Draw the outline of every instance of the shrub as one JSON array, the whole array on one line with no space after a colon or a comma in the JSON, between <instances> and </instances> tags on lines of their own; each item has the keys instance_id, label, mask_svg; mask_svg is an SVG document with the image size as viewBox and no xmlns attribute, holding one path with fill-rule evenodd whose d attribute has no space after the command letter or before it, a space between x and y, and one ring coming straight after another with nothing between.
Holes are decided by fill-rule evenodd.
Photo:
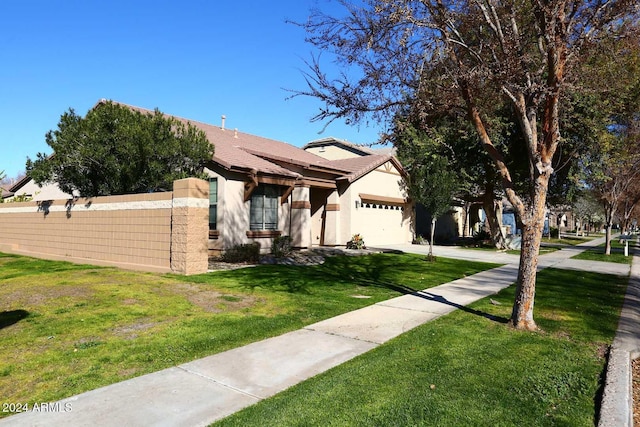
<instances>
[{"instance_id":1,"label":"shrub","mask_svg":"<svg viewBox=\"0 0 640 427\"><path fill-rule=\"evenodd\" d=\"M415 244L419 245L423 245L427 244L427 240L421 235L416 235L416 236L412 243Z\"/></svg>"},{"instance_id":2,"label":"shrub","mask_svg":"<svg viewBox=\"0 0 640 427\"><path fill-rule=\"evenodd\" d=\"M271 248L271 253L277 258L287 257L291 254L292 250L292 238L289 236L277 236L273 241Z\"/></svg>"},{"instance_id":3,"label":"shrub","mask_svg":"<svg viewBox=\"0 0 640 427\"><path fill-rule=\"evenodd\" d=\"M359 233L354 235L353 235L351 240L346 244L346 248L349 249L366 249L366 247L363 239L361 235Z\"/></svg>"},{"instance_id":4,"label":"shrub","mask_svg":"<svg viewBox=\"0 0 640 427\"><path fill-rule=\"evenodd\" d=\"M550 234L552 238L558 238L559 236L559 229L555 227L550 227Z\"/></svg>"},{"instance_id":5,"label":"shrub","mask_svg":"<svg viewBox=\"0 0 640 427\"><path fill-rule=\"evenodd\" d=\"M473 238L478 241L480 241L491 240L491 236L489 232L485 229L484 228L479 231L474 233Z\"/></svg>"},{"instance_id":6,"label":"shrub","mask_svg":"<svg viewBox=\"0 0 640 427\"><path fill-rule=\"evenodd\" d=\"M260 244L256 242L253 243L236 245L224 252L221 259L224 262L236 263L239 262L249 262L256 263L259 261L260 253Z\"/></svg>"}]
</instances>

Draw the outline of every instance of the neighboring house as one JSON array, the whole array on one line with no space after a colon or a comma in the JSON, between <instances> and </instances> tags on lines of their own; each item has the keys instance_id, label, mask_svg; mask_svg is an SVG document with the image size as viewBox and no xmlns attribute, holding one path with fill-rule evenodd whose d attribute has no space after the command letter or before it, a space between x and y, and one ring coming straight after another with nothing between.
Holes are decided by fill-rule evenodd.
<instances>
[{"instance_id":1,"label":"neighboring house","mask_svg":"<svg viewBox=\"0 0 640 427\"><path fill-rule=\"evenodd\" d=\"M27 176L25 176L14 184L9 189L8 194L3 193L4 201L8 202L12 201L15 197L22 196L29 198L29 200L38 201L49 200L68 199L72 196L63 192L56 183L52 183L41 186L37 185L32 179Z\"/></svg>"},{"instance_id":2,"label":"neighboring house","mask_svg":"<svg viewBox=\"0 0 640 427\"><path fill-rule=\"evenodd\" d=\"M384 154L331 138L310 143L303 149L281 142L224 128L224 119L221 127L175 117L202 130L215 148L214 156L204 171L209 177L210 198L209 205L209 250L217 254L240 244L259 242L263 251L269 251L274 238L283 235L291 236L293 247L306 248L319 245L344 246L356 232L361 234L368 246L411 242L413 237L412 226L413 207L402 190L402 180L405 173L397 159L389 153ZM17 194L27 193L37 200L68 199L69 195L62 192L55 185L40 187L27 178L11 189ZM119 104L144 113L153 111L124 104ZM322 156L324 151L335 155Z\"/></svg>"},{"instance_id":3,"label":"neighboring house","mask_svg":"<svg viewBox=\"0 0 640 427\"><path fill-rule=\"evenodd\" d=\"M13 192L12 192L8 189L11 187L7 186L0 186L0 195L3 200L7 199L12 196L13 196Z\"/></svg>"}]
</instances>

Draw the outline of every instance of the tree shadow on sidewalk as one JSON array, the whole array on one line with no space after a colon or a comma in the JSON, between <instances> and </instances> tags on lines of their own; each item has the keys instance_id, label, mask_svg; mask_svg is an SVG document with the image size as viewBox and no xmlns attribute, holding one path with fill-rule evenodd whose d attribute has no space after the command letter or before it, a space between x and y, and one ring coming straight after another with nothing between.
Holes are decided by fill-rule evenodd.
<instances>
[{"instance_id":1,"label":"tree shadow on sidewalk","mask_svg":"<svg viewBox=\"0 0 640 427\"><path fill-rule=\"evenodd\" d=\"M425 291L415 291L417 292L410 294L430 301L434 301L442 304L447 305L468 313L483 317L489 320L504 324L508 323L510 319L500 316L492 315L488 313L473 309L463 305L450 301L443 297L439 295Z\"/></svg>"}]
</instances>

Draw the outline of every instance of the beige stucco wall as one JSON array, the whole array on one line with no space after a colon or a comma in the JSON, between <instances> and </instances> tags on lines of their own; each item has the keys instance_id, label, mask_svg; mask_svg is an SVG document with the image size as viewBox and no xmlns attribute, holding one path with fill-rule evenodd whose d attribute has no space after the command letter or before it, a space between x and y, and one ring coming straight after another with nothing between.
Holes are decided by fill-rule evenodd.
<instances>
[{"instance_id":1,"label":"beige stucco wall","mask_svg":"<svg viewBox=\"0 0 640 427\"><path fill-rule=\"evenodd\" d=\"M369 194L379 196L384 198L405 199L406 196L401 187L402 178L399 172L392 164L388 163L353 182L340 198L341 236L342 245L346 243L354 234L359 233L363 236L366 244L370 246L386 244L405 243L410 243L413 238L411 218L412 211L410 205L405 205L403 210L396 206L389 203L380 202L367 208L362 202L359 194Z\"/></svg>"},{"instance_id":2,"label":"beige stucco wall","mask_svg":"<svg viewBox=\"0 0 640 427\"><path fill-rule=\"evenodd\" d=\"M65 200L71 198L71 195L65 193L54 183L50 184L46 184L40 187L33 180L29 180L26 184L15 193L13 197L8 197L6 201L11 201L15 196L26 195L32 198L33 201L53 200Z\"/></svg>"},{"instance_id":3,"label":"beige stucco wall","mask_svg":"<svg viewBox=\"0 0 640 427\"><path fill-rule=\"evenodd\" d=\"M255 242L261 243L261 252L268 253L271 249L273 237L249 238L246 232L250 230L250 200L244 201L246 177L241 175L235 176L226 176L214 170L206 169L207 175L217 178L218 184L217 227L219 234L218 239L209 241L209 249L216 252L223 252L237 245ZM285 202L279 204L278 219L278 230L284 235L290 235L291 195Z\"/></svg>"},{"instance_id":4,"label":"beige stucco wall","mask_svg":"<svg viewBox=\"0 0 640 427\"><path fill-rule=\"evenodd\" d=\"M292 193L291 228L292 246L299 248L309 248L312 244L312 220L310 204L310 188L305 186L295 187Z\"/></svg>"},{"instance_id":5,"label":"beige stucco wall","mask_svg":"<svg viewBox=\"0 0 640 427\"><path fill-rule=\"evenodd\" d=\"M100 265L108 265L146 271L171 272L190 274L206 272L207 268L208 187L206 181L191 179L176 181L173 192L155 193L34 202L10 203L0 204L0 251L44 258Z\"/></svg>"}]
</instances>

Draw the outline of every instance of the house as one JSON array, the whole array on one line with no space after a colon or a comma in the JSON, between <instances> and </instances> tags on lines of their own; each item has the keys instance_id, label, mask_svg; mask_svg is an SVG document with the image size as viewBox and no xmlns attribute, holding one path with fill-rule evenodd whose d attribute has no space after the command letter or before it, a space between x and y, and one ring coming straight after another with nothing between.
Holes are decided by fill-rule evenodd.
<instances>
[{"instance_id":1,"label":"house","mask_svg":"<svg viewBox=\"0 0 640 427\"><path fill-rule=\"evenodd\" d=\"M61 190L56 183L52 183L41 186L37 185L32 179L27 176L25 176L10 187L7 192L3 192L4 202L11 202L17 197L28 200L38 201L49 200L68 199L72 197Z\"/></svg>"},{"instance_id":2,"label":"house","mask_svg":"<svg viewBox=\"0 0 640 427\"><path fill-rule=\"evenodd\" d=\"M263 252L269 251L274 238L284 235L291 236L293 247L306 248L320 245L329 246L344 246L356 232L361 234L368 246L412 242L412 206L402 189L404 171L397 159L391 154L360 147L332 138L312 142L302 149L286 143L225 128L224 122L219 126L173 117L185 123L190 123L204 132L215 148L214 156L204 170L209 182L209 253L220 253L240 244L258 242ZM55 184L40 188L28 178L11 189L17 194L25 193L39 200L67 199L71 197L60 191ZM148 114L153 111L118 103L134 110ZM101 100L94 108L107 101Z\"/></svg>"},{"instance_id":3,"label":"house","mask_svg":"<svg viewBox=\"0 0 640 427\"><path fill-rule=\"evenodd\" d=\"M291 235L293 247L304 248L343 245L356 233L362 234L368 246L412 242L412 206L402 188L404 171L396 158L390 154L365 153L351 157L337 155L322 157L320 149L312 143L301 149L288 144L215 126L192 122L196 126L203 130L216 148L212 162L205 170L210 175L210 220L211 250L222 251L240 243L259 242L264 251L269 249L273 238L282 235ZM343 148L339 140L333 140L333 144L327 144L325 151L337 153Z\"/></svg>"},{"instance_id":4,"label":"house","mask_svg":"<svg viewBox=\"0 0 640 427\"><path fill-rule=\"evenodd\" d=\"M4 199L8 199L9 197L13 196L13 192L10 191L10 186L0 186L0 196L4 202Z\"/></svg>"}]
</instances>

